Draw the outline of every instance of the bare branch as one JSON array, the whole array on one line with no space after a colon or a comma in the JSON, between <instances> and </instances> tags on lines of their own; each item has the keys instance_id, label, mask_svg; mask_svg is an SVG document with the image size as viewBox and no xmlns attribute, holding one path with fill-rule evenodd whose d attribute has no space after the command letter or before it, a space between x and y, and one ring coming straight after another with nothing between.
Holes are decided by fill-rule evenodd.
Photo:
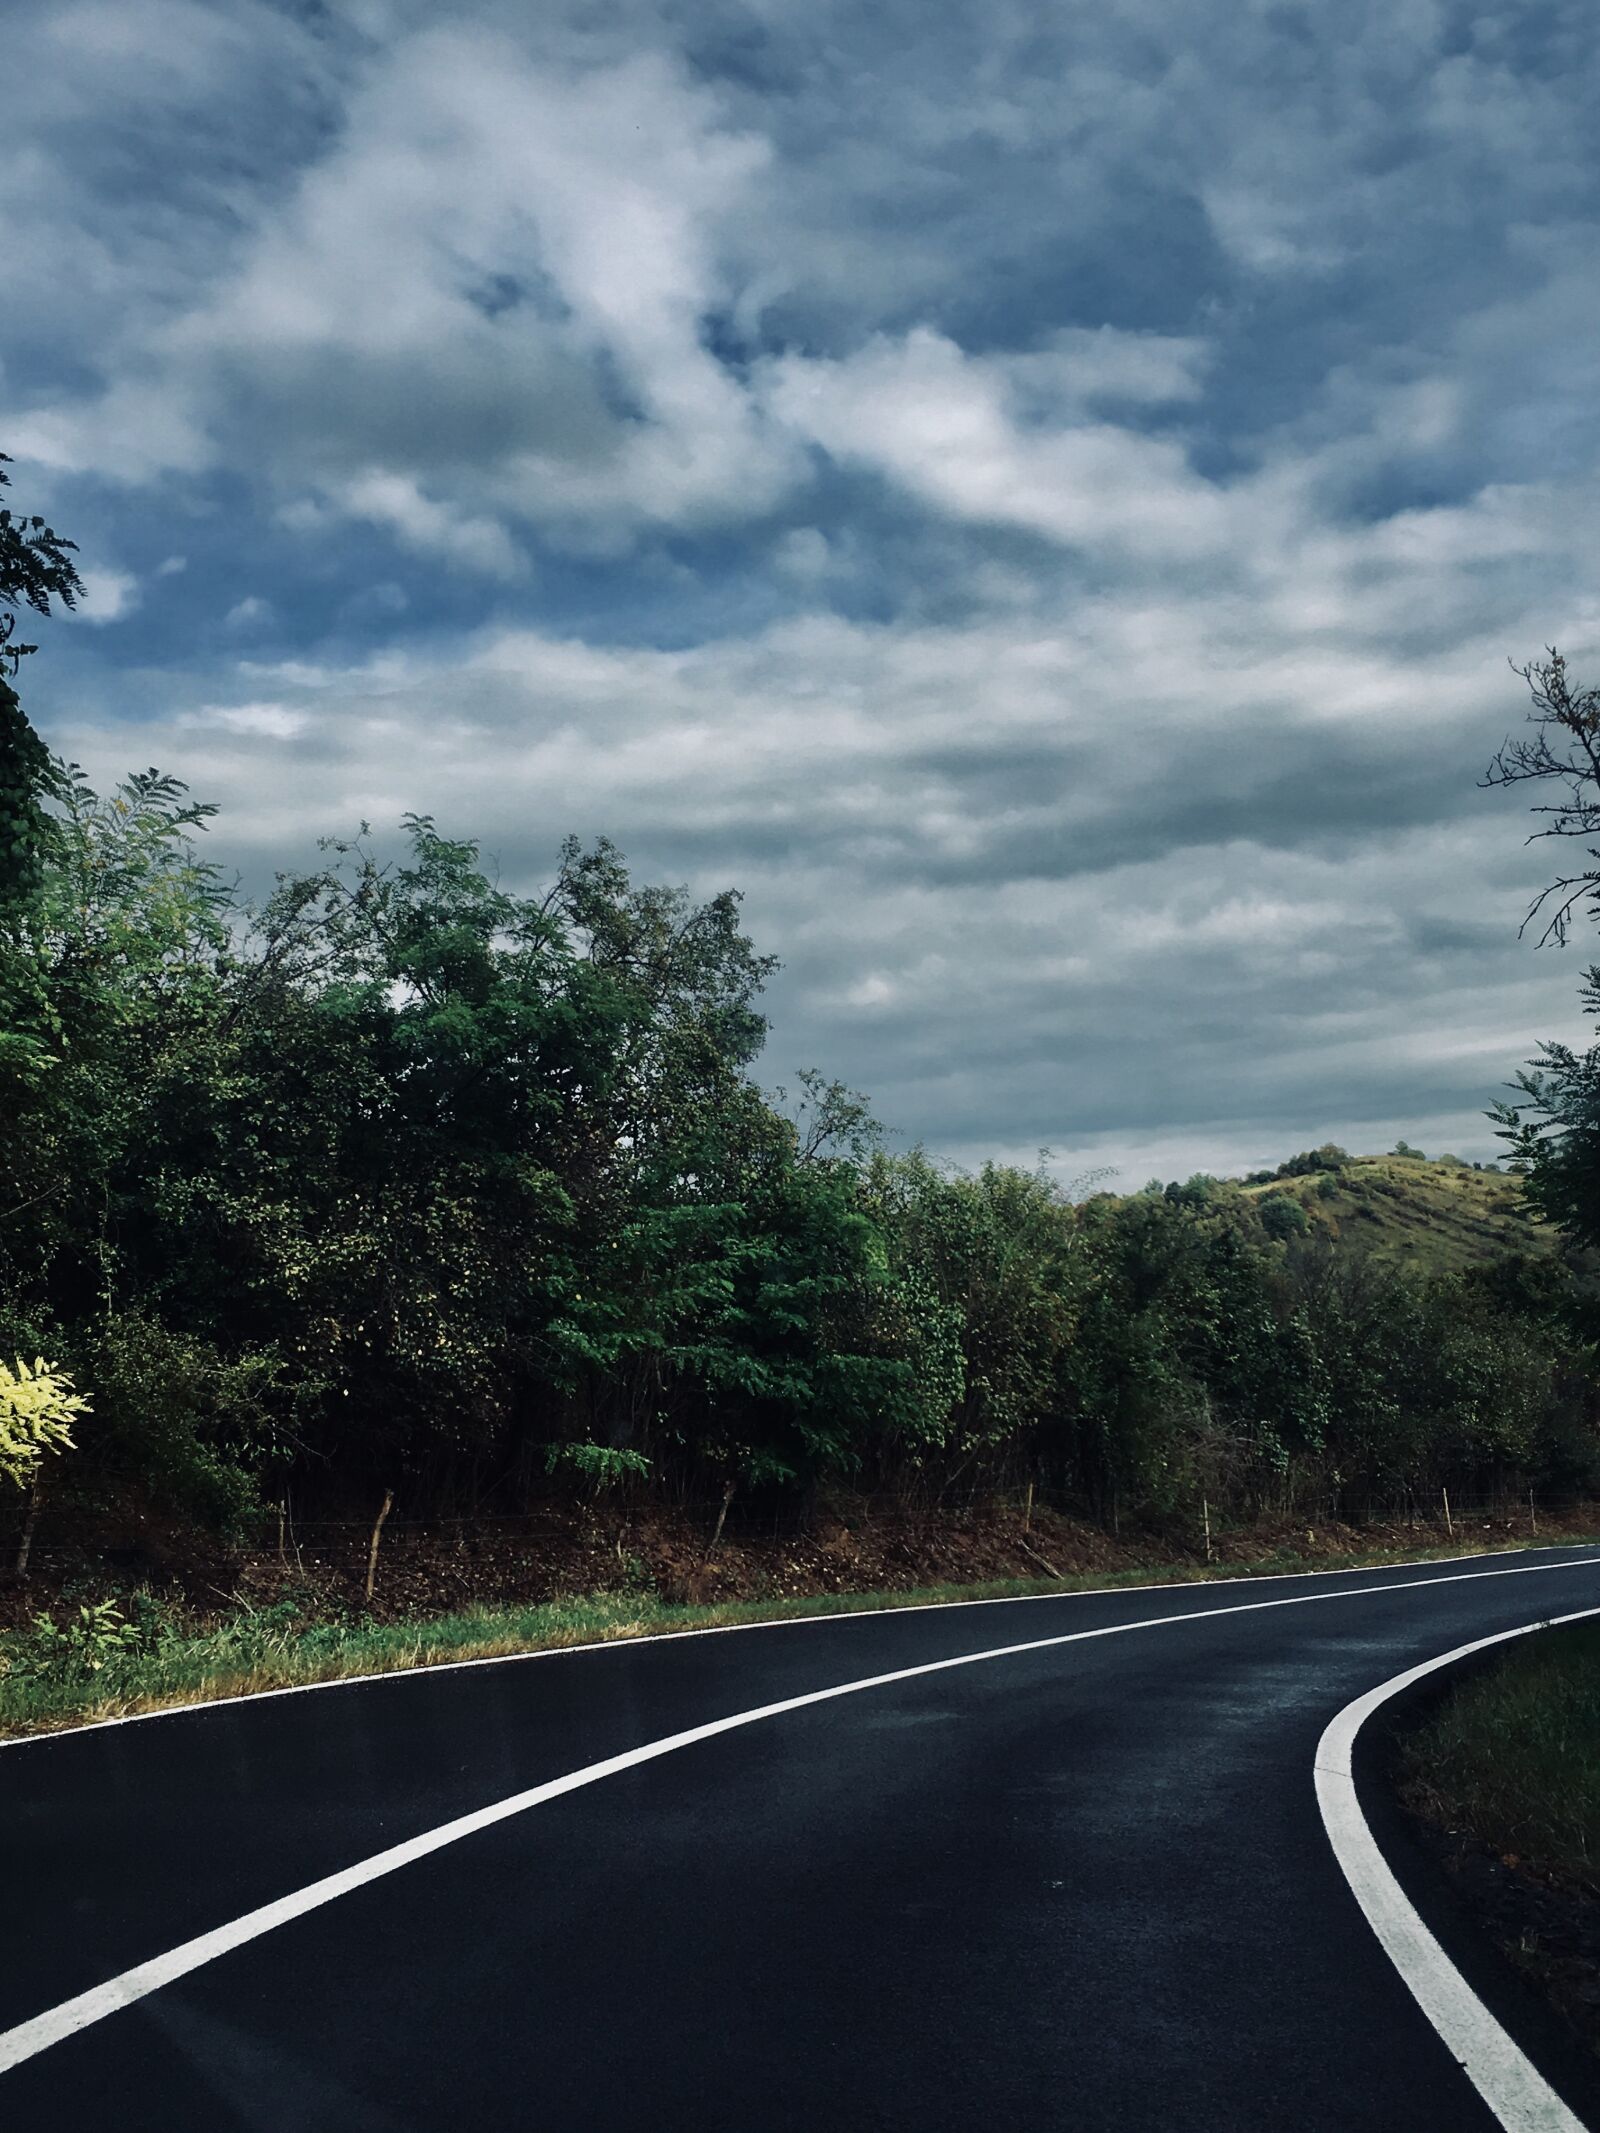
<instances>
[{"instance_id":1,"label":"bare branch","mask_svg":"<svg viewBox=\"0 0 1600 2133\"><path fill-rule=\"evenodd\" d=\"M1533 703L1527 715L1535 733L1515 740L1507 736L1479 783L1486 788L1525 783L1553 783L1561 790L1555 801L1536 803L1530 811L1549 820L1529 835L1529 843L1548 837L1600 837L1600 688L1575 689L1569 680L1564 657L1552 645L1543 660L1511 668L1527 683ZM1600 916L1600 869L1555 879L1533 900L1519 930L1519 937L1554 898L1556 902L1537 943L1566 943L1575 911L1586 903ZM1600 851L1592 847L1589 855L1600 859Z\"/></svg>"}]
</instances>

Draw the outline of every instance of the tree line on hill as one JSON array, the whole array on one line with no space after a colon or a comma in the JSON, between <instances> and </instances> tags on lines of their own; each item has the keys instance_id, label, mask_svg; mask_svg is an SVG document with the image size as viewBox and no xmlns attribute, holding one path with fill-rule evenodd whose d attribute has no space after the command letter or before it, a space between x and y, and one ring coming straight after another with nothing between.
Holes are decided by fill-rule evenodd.
<instances>
[{"instance_id":1,"label":"tree line on hill","mask_svg":"<svg viewBox=\"0 0 1600 2133\"><path fill-rule=\"evenodd\" d=\"M409 817L405 858L385 865L358 835L252 908L204 851L211 809L153 770L100 795L38 744L8 683L0 683L0 1354L18 1365L0 1387L0 1474L88 1509L122 1503L238 1533L291 1490L302 1507L353 1508L388 1487L411 1513L517 1506L554 1487L790 1498L833 1485L934 1494L1033 1480L1101 1515L1165 1518L1338 1500L1352 1511L1414 1493L1583 1492L1599 1483L1590 1303L1559 1261L1513 1260L1447 1277L1397 1274L1303 1236L1265 1200L1210 1181L1076 1203L1044 1174L989 1164L973 1175L888 1147L859 1096L813 1072L786 1098L758 1085L762 989L775 966L742 931L739 898L638 885L611 844L565 845L541 894L515 897L491 880L475 844ZM0 525L0 594L44 608L76 589L66 543L8 517ZM1565 1220L1545 1138L1514 1121L1540 1204ZM37 1357L77 1409L51 1426L28 1372Z\"/></svg>"}]
</instances>

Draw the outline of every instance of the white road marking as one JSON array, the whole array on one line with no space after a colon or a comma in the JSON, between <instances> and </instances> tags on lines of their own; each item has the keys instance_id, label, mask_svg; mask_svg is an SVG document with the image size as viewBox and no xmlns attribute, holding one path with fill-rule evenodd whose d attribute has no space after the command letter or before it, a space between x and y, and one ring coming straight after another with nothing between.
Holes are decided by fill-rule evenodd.
<instances>
[{"instance_id":1,"label":"white road marking","mask_svg":"<svg viewBox=\"0 0 1600 2133\"><path fill-rule=\"evenodd\" d=\"M1473 1654L1544 1628L1600 1616L1600 1608L1592 1608L1478 1639L1396 1675L1345 1706L1326 1728L1315 1755L1315 1786L1324 1824L1335 1856L1370 1925L1419 2006L1506 2133L1585 2133L1584 2124L1565 2104L1455 1968L1399 1886L1374 1839L1359 1804L1352 1771L1353 1745L1363 1724L1384 1703L1414 1683Z\"/></svg>"},{"instance_id":2,"label":"white road marking","mask_svg":"<svg viewBox=\"0 0 1600 2133\"><path fill-rule=\"evenodd\" d=\"M400 1682L421 1675L434 1675L568 1657L702 1637L912 1614L1122 1596L1155 1591L1192 1591L1239 1584L1260 1585L1313 1578L1352 1577L1383 1570L1427 1567L1434 1563L1491 1560L1514 1554L1553 1553L1564 1544L1554 1543L1539 1549L1504 1548L1466 1552L1460 1555L1378 1563L1357 1567L1219 1576L1051 1591L942 1602L919 1602L903 1607L843 1609L673 1631L649 1631L533 1650L395 1668L174 1705L0 1740L0 1752L55 1744L81 1734L161 1720L192 1717L220 1708L318 1692ZM1593 1543L1573 1542L1571 1548L1595 1553ZM1575 1567L1572 1563L1526 1566L1530 1568Z\"/></svg>"},{"instance_id":3,"label":"white road marking","mask_svg":"<svg viewBox=\"0 0 1600 2133\"><path fill-rule=\"evenodd\" d=\"M771 1718L853 1694L963 1667L1104 1637L1246 1613L1461 1582L1595 1567L1593 1560L1526 1565L1235 1604L1083 1630L946 1658L847 1682L736 1713L630 1749L457 1818L367 1858L188 1941L0 2034L0 2073L250 1941L462 1839L537 1806L692 1745Z\"/></svg>"}]
</instances>

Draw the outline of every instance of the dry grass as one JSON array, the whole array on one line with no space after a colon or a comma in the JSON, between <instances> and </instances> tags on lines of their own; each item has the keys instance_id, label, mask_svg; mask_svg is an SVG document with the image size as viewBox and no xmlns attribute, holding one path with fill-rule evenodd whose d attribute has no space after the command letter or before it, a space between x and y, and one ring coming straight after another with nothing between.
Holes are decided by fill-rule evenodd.
<instances>
[{"instance_id":1,"label":"dry grass","mask_svg":"<svg viewBox=\"0 0 1600 2133\"><path fill-rule=\"evenodd\" d=\"M1270 1196L1288 1194L1303 1206L1313 1233L1352 1245L1382 1263L1412 1267L1427 1273L1455 1273L1514 1254L1551 1256L1561 1248L1559 1235L1535 1218L1518 1177L1407 1157L1356 1157L1337 1170L1243 1187L1244 1197L1258 1202ZM1319 1189L1324 1178L1332 1180L1326 1190Z\"/></svg>"}]
</instances>

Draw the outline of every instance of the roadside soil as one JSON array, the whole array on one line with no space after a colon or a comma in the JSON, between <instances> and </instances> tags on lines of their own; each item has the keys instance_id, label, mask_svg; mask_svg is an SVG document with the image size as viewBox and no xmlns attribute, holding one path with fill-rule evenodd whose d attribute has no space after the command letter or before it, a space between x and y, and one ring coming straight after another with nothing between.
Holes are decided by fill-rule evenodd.
<instances>
[{"instance_id":1,"label":"roadside soil","mask_svg":"<svg viewBox=\"0 0 1600 2133\"><path fill-rule=\"evenodd\" d=\"M408 1522L396 1511L381 1530L371 1603L364 1592L372 1534L370 1519L291 1524L249 1549L197 1548L193 1532L125 1506L101 1526L81 1515L56 1527L43 1517L26 1579L0 1573L0 1630L23 1626L35 1612L143 1588L168 1598L198 1621L293 1598L306 1618L356 1615L386 1621L615 1590L653 1591L672 1604L694 1604L1114 1573L1193 1573L1208 1565L1202 1534L1123 1527L1120 1536L1056 1509L923 1510L840 1496L814 1512L800 1531L732 1511L713 1547L717 1506L669 1507L567 1502L508 1517ZM1590 1507L1539 1515L1536 1535L1527 1515L1457 1518L1448 1537L1442 1521L1306 1525L1281 1522L1213 1529L1210 1567L1308 1564L1361 1554L1407 1556L1452 1544L1460 1553L1593 1534L1598 1512ZM0 1532L0 1564L10 1566L16 1545Z\"/></svg>"}]
</instances>

